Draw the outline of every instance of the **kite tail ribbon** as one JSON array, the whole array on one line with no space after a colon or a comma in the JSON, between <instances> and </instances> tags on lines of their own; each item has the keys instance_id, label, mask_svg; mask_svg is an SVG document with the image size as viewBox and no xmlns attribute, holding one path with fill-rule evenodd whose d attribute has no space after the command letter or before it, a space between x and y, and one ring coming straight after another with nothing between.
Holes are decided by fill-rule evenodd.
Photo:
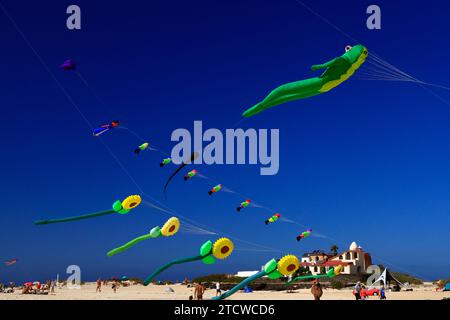
<instances>
[{"instance_id":1,"label":"kite tail ribbon","mask_svg":"<svg viewBox=\"0 0 450 320\"><path fill-rule=\"evenodd\" d=\"M321 275L316 275L300 276L293 279L287 282L286 284L289 284L295 281L302 280L311 279L326 278L330 277L329 275L325 274Z\"/></svg>"},{"instance_id":2,"label":"kite tail ribbon","mask_svg":"<svg viewBox=\"0 0 450 320\"><path fill-rule=\"evenodd\" d=\"M295 281L309 279L328 278L332 278L342 273L343 267L340 265L336 267L329 270L326 274L312 275L300 276L293 279L286 283L286 285L291 283Z\"/></svg>"},{"instance_id":3,"label":"kite tail ribbon","mask_svg":"<svg viewBox=\"0 0 450 320\"><path fill-rule=\"evenodd\" d=\"M134 239L121 246L114 249L113 249L107 253L107 256L111 257L112 256L119 253L124 251L128 249L138 243L144 240L146 240L154 237L154 236L150 234L146 234L146 235L141 236Z\"/></svg>"},{"instance_id":4,"label":"kite tail ribbon","mask_svg":"<svg viewBox=\"0 0 450 320\"><path fill-rule=\"evenodd\" d=\"M190 262L204 259L205 257L206 256L199 255L197 256L196 256L185 258L174 260L164 265L157 269L150 275L144 280L144 285L147 286L154 278L165 270L169 268L174 265Z\"/></svg>"},{"instance_id":5,"label":"kite tail ribbon","mask_svg":"<svg viewBox=\"0 0 450 320\"><path fill-rule=\"evenodd\" d=\"M117 212L114 210L108 210L106 211L102 211L84 215L70 217L58 219L52 219L35 221L34 224L37 225L42 225L54 223L66 222L79 220L91 218L115 213Z\"/></svg>"},{"instance_id":6,"label":"kite tail ribbon","mask_svg":"<svg viewBox=\"0 0 450 320\"><path fill-rule=\"evenodd\" d=\"M247 278L223 294L217 297L214 297L211 299L216 300L222 300L232 295L245 286L251 282L262 277L267 275L267 273L263 270L250 277Z\"/></svg>"}]
</instances>

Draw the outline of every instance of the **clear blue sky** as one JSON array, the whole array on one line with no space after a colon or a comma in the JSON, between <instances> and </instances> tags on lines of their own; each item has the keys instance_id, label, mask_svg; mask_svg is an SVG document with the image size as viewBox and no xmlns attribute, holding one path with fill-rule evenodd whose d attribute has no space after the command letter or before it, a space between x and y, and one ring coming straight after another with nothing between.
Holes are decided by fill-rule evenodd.
<instances>
[{"instance_id":1,"label":"clear blue sky","mask_svg":"<svg viewBox=\"0 0 450 320\"><path fill-rule=\"evenodd\" d=\"M202 120L205 127L230 128L245 109L260 100L277 85L311 76L310 66L340 55L349 40L293 0L273 1L130 1L119 5L111 1L75 1L82 8L82 31L70 31L65 28L66 7L74 1L1 1L34 47L92 124L100 124L117 119L156 145L171 149L170 133L177 128L192 128L194 120ZM450 108L415 84L350 80L327 94L274 108L241 123L243 128L280 128L280 172L274 176L260 176L258 166L202 166L197 169L280 213L337 240L342 250L354 241L395 269L432 279L449 276L450 148ZM59 273L63 278L67 265L79 264L84 280L120 275L143 277L170 259L196 254L201 243L218 237L181 233L169 239L150 240L110 259L105 252L163 223L168 216L143 205L127 216L112 216L64 224L34 227L33 220L87 213L108 208L115 200L139 192L62 93L5 16L0 14L2 57L0 64L1 111L0 150L1 205L0 260L21 259L13 267L0 266L0 281L45 280ZM367 7L373 1L304 1L386 60L424 81L449 85L449 81L448 1L377 1L382 10L382 31L369 31L365 25ZM254 207L237 214L234 207L243 199L227 192L208 198L209 182L199 179L184 183L180 177L173 182L166 201L161 190L172 168L159 168L160 155L151 152L137 158L132 151L141 141L124 130L117 130L102 137L146 193L189 218L239 238L299 255L312 249L327 249L337 241L312 236L299 244L294 238L304 228L283 222L266 227L263 222L270 214ZM253 270L280 253L237 251L228 259L210 267L196 262L168 270L162 278L180 279L210 273L233 273L239 270ZM105 104L101 104L74 74L61 72L57 66L66 58L76 59L80 71ZM236 240L236 249L256 249ZM449 91L433 89L449 101Z\"/></svg>"}]
</instances>

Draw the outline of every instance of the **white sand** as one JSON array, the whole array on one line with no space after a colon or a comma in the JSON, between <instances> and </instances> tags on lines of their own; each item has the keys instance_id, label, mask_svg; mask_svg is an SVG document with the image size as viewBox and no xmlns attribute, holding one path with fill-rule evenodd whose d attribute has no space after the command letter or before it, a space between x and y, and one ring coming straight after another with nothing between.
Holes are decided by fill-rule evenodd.
<instances>
[{"instance_id":1,"label":"white sand","mask_svg":"<svg viewBox=\"0 0 450 320\"><path fill-rule=\"evenodd\" d=\"M194 288L188 288L184 285L177 284L173 285L150 285L146 287L141 285L137 285L128 287L120 287L115 294L110 285L107 287L102 287L102 293L95 293L96 288L95 283L87 283L79 289L67 289L69 288L56 289L56 294L42 295L23 295L18 290L14 293L10 294L0 293L0 300L104 300L187 300L190 295L193 295ZM313 300L313 297L309 289L301 289L289 294L285 291L273 292L275 291L255 291L252 293L247 293L239 292L227 299L234 300ZM446 297L450 298L450 292L435 292L435 287L430 282L423 285L413 287L413 292L386 292L387 300L440 300ZM336 290L332 289L325 289L322 300L355 300L350 289ZM204 299L209 299L215 295L215 290L207 290L204 295ZM175 292L171 293L164 292L168 287L172 288ZM370 300L377 300L377 297L371 297Z\"/></svg>"}]
</instances>

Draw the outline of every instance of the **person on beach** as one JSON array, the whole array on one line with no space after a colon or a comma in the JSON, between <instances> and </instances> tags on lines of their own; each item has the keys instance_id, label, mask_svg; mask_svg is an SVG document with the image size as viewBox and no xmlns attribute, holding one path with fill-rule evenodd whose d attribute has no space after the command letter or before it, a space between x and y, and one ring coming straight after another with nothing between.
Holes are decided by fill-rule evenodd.
<instances>
[{"instance_id":1,"label":"person on beach","mask_svg":"<svg viewBox=\"0 0 450 320\"><path fill-rule=\"evenodd\" d=\"M222 293L221 289L220 282L217 282L216 285L216 296L220 296Z\"/></svg>"},{"instance_id":2,"label":"person on beach","mask_svg":"<svg viewBox=\"0 0 450 320\"><path fill-rule=\"evenodd\" d=\"M385 289L385 288L383 285L380 290L380 300L386 300Z\"/></svg>"},{"instance_id":3,"label":"person on beach","mask_svg":"<svg viewBox=\"0 0 450 320\"><path fill-rule=\"evenodd\" d=\"M98 292L102 292L101 291L102 282L100 278L98 280L97 278L96 285L96 293Z\"/></svg>"},{"instance_id":4,"label":"person on beach","mask_svg":"<svg viewBox=\"0 0 450 320\"><path fill-rule=\"evenodd\" d=\"M50 284L50 293L55 293L56 281L54 280L52 280Z\"/></svg>"},{"instance_id":5,"label":"person on beach","mask_svg":"<svg viewBox=\"0 0 450 320\"><path fill-rule=\"evenodd\" d=\"M320 299L323 294L322 286L318 280L319 279L315 279L311 288L311 293L313 294L314 298L314 300L320 300Z\"/></svg>"},{"instance_id":6,"label":"person on beach","mask_svg":"<svg viewBox=\"0 0 450 320\"><path fill-rule=\"evenodd\" d=\"M194 296L195 296L197 300L203 300L203 296L205 289L205 287L200 283L198 283L195 288L194 292Z\"/></svg>"},{"instance_id":7,"label":"person on beach","mask_svg":"<svg viewBox=\"0 0 450 320\"><path fill-rule=\"evenodd\" d=\"M112 286L112 288L114 292L115 294L118 287L118 284L116 280L114 280Z\"/></svg>"},{"instance_id":8,"label":"person on beach","mask_svg":"<svg viewBox=\"0 0 450 320\"><path fill-rule=\"evenodd\" d=\"M358 281L355 286L354 291L355 296L356 300L361 300L361 291L362 289L360 281Z\"/></svg>"}]
</instances>

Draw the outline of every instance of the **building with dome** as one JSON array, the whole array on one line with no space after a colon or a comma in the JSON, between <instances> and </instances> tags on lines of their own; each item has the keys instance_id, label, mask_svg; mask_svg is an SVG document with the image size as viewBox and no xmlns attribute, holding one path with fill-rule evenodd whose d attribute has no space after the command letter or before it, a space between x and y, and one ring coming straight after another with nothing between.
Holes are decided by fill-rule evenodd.
<instances>
[{"instance_id":1,"label":"building with dome","mask_svg":"<svg viewBox=\"0 0 450 320\"><path fill-rule=\"evenodd\" d=\"M370 254L364 250L353 241L347 250L337 254L326 253L322 250L316 250L309 253L305 253L302 257L301 262L302 266L308 268L313 275L327 273L329 269L339 265L343 266L342 274L357 275L367 274L367 268L372 264L372 260Z\"/></svg>"}]
</instances>

